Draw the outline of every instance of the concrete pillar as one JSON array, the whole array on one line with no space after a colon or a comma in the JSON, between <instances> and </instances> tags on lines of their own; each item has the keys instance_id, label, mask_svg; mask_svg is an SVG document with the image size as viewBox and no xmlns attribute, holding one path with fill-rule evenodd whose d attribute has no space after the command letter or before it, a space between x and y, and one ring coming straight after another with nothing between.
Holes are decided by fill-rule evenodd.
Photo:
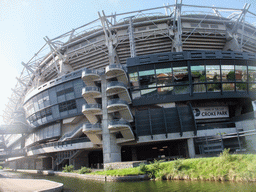
<instances>
[{"instance_id":1,"label":"concrete pillar","mask_svg":"<svg viewBox=\"0 0 256 192\"><path fill-rule=\"evenodd\" d=\"M191 139L187 139L187 143L188 147L189 158L195 158L195 149L194 142L193 138L189 138Z\"/></svg>"},{"instance_id":2,"label":"concrete pillar","mask_svg":"<svg viewBox=\"0 0 256 192\"><path fill-rule=\"evenodd\" d=\"M108 126L108 121L107 102L106 87L107 83L106 79L105 74L101 76L101 80L102 100L102 134L103 142L102 140L103 152L103 162L104 164L108 163L117 162L121 162L121 146L116 143L116 138L115 134L111 134L109 131Z\"/></svg>"}]
</instances>

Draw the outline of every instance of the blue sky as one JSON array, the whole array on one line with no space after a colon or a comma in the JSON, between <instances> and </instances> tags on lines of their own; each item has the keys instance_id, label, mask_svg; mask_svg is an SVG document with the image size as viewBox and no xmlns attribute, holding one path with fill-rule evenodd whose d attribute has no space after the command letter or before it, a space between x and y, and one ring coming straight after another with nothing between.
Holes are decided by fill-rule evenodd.
<instances>
[{"instance_id":1,"label":"blue sky","mask_svg":"<svg viewBox=\"0 0 256 192\"><path fill-rule=\"evenodd\" d=\"M14 88L16 82L15 77L19 75L23 67L22 68L21 61L27 63L32 56L45 44L43 37L48 36L50 39L76 28L98 18L98 11L104 10L107 15L113 12L119 13L124 12L162 6L165 3L174 4L175 0L92 0L0 0L0 66L1 64L0 77L1 92L0 101L0 115L5 108L5 104L9 101L7 98L11 96L11 88ZM204 5L238 8L242 8L246 2L251 4L250 11L256 13L256 0L209 0L205 1L193 0L183 0L183 4Z\"/></svg>"}]
</instances>

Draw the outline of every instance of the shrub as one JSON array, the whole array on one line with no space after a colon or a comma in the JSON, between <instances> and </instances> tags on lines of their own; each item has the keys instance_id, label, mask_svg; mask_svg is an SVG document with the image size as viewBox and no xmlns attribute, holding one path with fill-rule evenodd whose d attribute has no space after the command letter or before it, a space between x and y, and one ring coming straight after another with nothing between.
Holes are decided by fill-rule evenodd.
<instances>
[{"instance_id":1,"label":"shrub","mask_svg":"<svg viewBox=\"0 0 256 192\"><path fill-rule=\"evenodd\" d=\"M143 162L141 165L140 163L139 170L140 171L143 173L147 173L148 172L148 168Z\"/></svg>"},{"instance_id":2,"label":"shrub","mask_svg":"<svg viewBox=\"0 0 256 192\"><path fill-rule=\"evenodd\" d=\"M221 158L226 161L232 161L232 157L230 153L228 152L230 152L230 148L228 149L225 148L221 154L220 155Z\"/></svg>"},{"instance_id":3,"label":"shrub","mask_svg":"<svg viewBox=\"0 0 256 192\"><path fill-rule=\"evenodd\" d=\"M69 165L65 165L65 167L63 167L63 172L73 172L74 168L74 166L72 165L67 166Z\"/></svg>"},{"instance_id":4,"label":"shrub","mask_svg":"<svg viewBox=\"0 0 256 192\"><path fill-rule=\"evenodd\" d=\"M4 167L0 166L0 170L4 169L2 168Z\"/></svg>"},{"instance_id":5,"label":"shrub","mask_svg":"<svg viewBox=\"0 0 256 192\"><path fill-rule=\"evenodd\" d=\"M78 170L78 173L81 174L91 173L93 171L89 168L85 167L80 167L82 168Z\"/></svg>"},{"instance_id":6,"label":"shrub","mask_svg":"<svg viewBox=\"0 0 256 192\"><path fill-rule=\"evenodd\" d=\"M174 161L173 167L174 171L180 171L182 167L182 160L178 159Z\"/></svg>"}]
</instances>

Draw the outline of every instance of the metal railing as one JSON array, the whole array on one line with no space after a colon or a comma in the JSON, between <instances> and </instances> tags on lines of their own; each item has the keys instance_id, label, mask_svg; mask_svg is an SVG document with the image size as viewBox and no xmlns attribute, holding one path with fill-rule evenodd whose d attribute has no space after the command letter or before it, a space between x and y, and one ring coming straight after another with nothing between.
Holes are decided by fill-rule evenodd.
<instances>
[{"instance_id":1,"label":"metal railing","mask_svg":"<svg viewBox=\"0 0 256 192\"><path fill-rule=\"evenodd\" d=\"M81 129L83 128L83 124L81 124L77 126L74 130L63 135L59 140L60 141L62 141L68 138L71 138L72 136L73 135Z\"/></svg>"},{"instance_id":2,"label":"metal railing","mask_svg":"<svg viewBox=\"0 0 256 192\"><path fill-rule=\"evenodd\" d=\"M85 137L83 138L79 138L65 141L61 141L60 143L60 141L54 142L43 144L38 145L30 147L27 148L27 151L30 151L39 149L47 147L55 147L66 146L78 143L90 142L89 138Z\"/></svg>"},{"instance_id":3,"label":"metal railing","mask_svg":"<svg viewBox=\"0 0 256 192\"><path fill-rule=\"evenodd\" d=\"M93 124L89 123L84 123L83 125L83 129L102 129L102 127L100 123Z\"/></svg>"},{"instance_id":4,"label":"metal railing","mask_svg":"<svg viewBox=\"0 0 256 192\"><path fill-rule=\"evenodd\" d=\"M88 87L84 87L82 90L82 93L93 91L96 91L101 92L101 88L100 88L96 86L86 86Z\"/></svg>"},{"instance_id":5,"label":"metal railing","mask_svg":"<svg viewBox=\"0 0 256 192\"><path fill-rule=\"evenodd\" d=\"M111 105L116 104L123 104L128 105L128 102L124 100L116 99L111 99L113 100L109 100L107 104L109 105L107 106Z\"/></svg>"},{"instance_id":6,"label":"metal railing","mask_svg":"<svg viewBox=\"0 0 256 192\"><path fill-rule=\"evenodd\" d=\"M107 85L107 89L108 88L116 86L119 86L127 88L127 87L124 83L117 81L111 81L113 82L109 82Z\"/></svg>"},{"instance_id":7,"label":"metal railing","mask_svg":"<svg viewBox=\"0 0 256 192\"><path fill-rule=\"evenodd\" d=\"M99 108L100 110L102 107L102 105L100 104L84 104L82 107L82 109L83 111L87 109Z\"/></svg>"},{"instance_id":8,"label":"metal railing","mask_svg":"<svg viewBox=\"0 0 256 192\"><path fill-rule=\"evenodd\" d=\"M93 69L84 69L82 72L82 77L89 74L94 74L101 75L101 72L97 70Z\"/></svg>"},{"instance_id":9,"label":"metal railing","mask_svg":"<svg viewBox=\"0 0 256 192\"><path fill-rule=\"evenodd\" d=\"M130 123L127 121L123 119L119 119L117 120L113 120L109 121L108 125L111 126L121 125L125 125L130 126Z\"/></svg>"},{"instance_id":10,"label":"metal railing","mask_svg":"<svg viewBox=\"0 0 256 192\"><path fill-rule=\"evenodd\" d=\"M109 65L108 65L106 69L108 69L106 71L113 69L121 69L125 71L126 71L126 67L120 64L111 64Z\"/></svg>"}]
</instances>

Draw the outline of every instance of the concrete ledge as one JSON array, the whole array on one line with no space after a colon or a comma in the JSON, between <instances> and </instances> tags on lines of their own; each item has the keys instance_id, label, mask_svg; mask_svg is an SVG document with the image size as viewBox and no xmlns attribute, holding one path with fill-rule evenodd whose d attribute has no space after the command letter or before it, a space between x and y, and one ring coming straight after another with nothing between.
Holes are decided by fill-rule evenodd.
<instances>
[{"instance_id":1,"label":"concrete ledge","mask_svg":"<svg viewBox=\"0 0 256 192\"><path fill-rule=\"evenodd\" d=\"M74 177L87 180L107 181L136 181L147 180L149 179L147 175L143 175L127 176L113 176L97 175L79 174L75 173L71 173L55 172L55 175L69 177Z\"/></svg>"},{"instance_id":2,"label":"concrete ledge","mask_svg":"<svg viewBox=\"0 0 256 192\"><path fill-rule=\"evenodd\" d=\"M49 174L54 175L68 177L78 178L86 180L90 180L105 181L116 181L114 182L123 181L136 181L147 180L149 179L147 175L143 175L127 176L114 176L96 175L83 174L73 173L69 173L53 171L48 171L30 170L23 170L20 169L16 170L11 170L14 171L28 173L36 174L40 174L49 175Z\"/></svg>"},{"instance_id":3,"label":"concrete ledge","mask_svg":"<svg viewBox=\"0 0 256 192\"><path fill-rule=\"evenodd\" d=\"M35 191L40 192L61 192L63 189L63 185L64 184L55 182L42 179L17 179L7 178L4 178L0 179L0 191L5 191L20 192L24 191L25 192Z\"/></svg>"}]
</instances>

